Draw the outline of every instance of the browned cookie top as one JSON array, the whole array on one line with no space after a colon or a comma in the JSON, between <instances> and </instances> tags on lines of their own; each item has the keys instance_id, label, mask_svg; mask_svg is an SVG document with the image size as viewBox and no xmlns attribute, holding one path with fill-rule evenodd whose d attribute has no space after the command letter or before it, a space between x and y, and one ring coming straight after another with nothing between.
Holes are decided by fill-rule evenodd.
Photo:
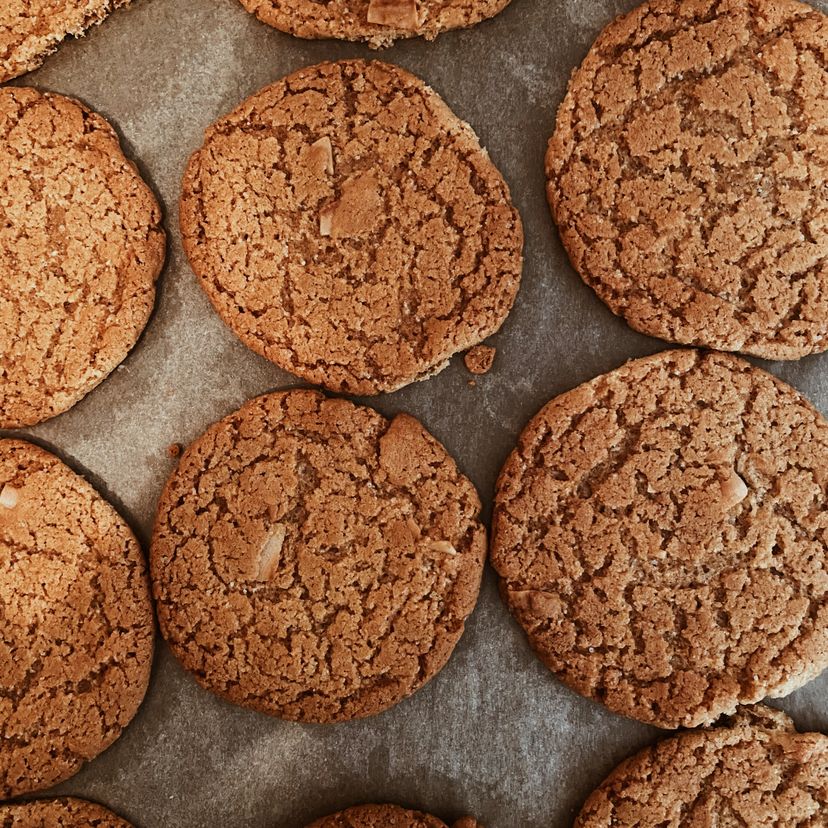
<instances>
[{"instance_id":1,"label":"browned cookie top","mask_svg":"<svg viewBox=\"0 0 828 828\"><path fill-rule=\"evenodd\" d=\"M0 799L41 789L67 778L111 744L134 715L147 689L153 651L154 625L146 568L138 543L125 522L91 486L51 454L31 444L15 440L0 440Z\"/></svg>"},{"instance_id":2,"label":"browned cookie top","mask_svg":"<svg viewBox=\"0 0 828 828\"><path fill-rule=\"evenodd\" d=\"M19 804L0 806L0 828L90 828L131 828L130 823L100 805L76 798L64 798L60 799L33 801Z\"/></svg>"},{"instance_id":3,"label":"browned cookie top","mask_svg":"<svg viewBox=\"0 0 828 828\"><path fill-rule=\"evenodd\" d=\"M491 560L502 578L502 593L544 662L569 686L623 714L665 727L691 726L711 722L740 704L790 692L828 667L828 424L797 391L736 357L682 349L634 361L552 400L527 426L502 472L497 486Z\"/></svg>"},{"instance_id":4,"label":"browned cookie top","mask_svg":"<svg viewBox=\"0 0 828 828\"><path fill-rule=\"evenodd\" d=\"M345 61L306 68L259 92L207 131L204 146L191 157L183 183L181 223L186 253L204 288L222 318L247 345L293 373L334 390L363 394L389 391L442 369L451 355L474 344L501 326L515 298L522 264L522 228L507 187L469 127L454 116L440 98L412 74L379 62Z\"/></svg>"},{"instance_id":5,"label":"browned cookie top","mask_svg":"<svg viewBox=\"0 0 828 828\"><path fill-rule=\"evenodd\" d=\"M3 0L0 4L0 83L37 68L50 53L54 51L67 35L80 36L91 26L100 22L114 9L128 4L131 0Z\"/></svg>"},{"instance_id":6,"label":"browned cookie top","mask_svg":"<svg viewBox=\"0 0 828 828\"><path fill-rule=\"evenodd\" d=\"M151 567L161 627L175 654L203 685L234 702L289 719L332 723L382 711L415 691L442 668L461 635L477 597L485 555L485 532L478 519L480 505L476 492L440 444L413 418L402 414L389 421L371 409L309 391L290 391L258 397L210 428L185 451L161 498L152 544Z\"/></svg>"},{"instance_id":7,"label":"browned cookie top","mask_svg":"<svg viewBox=\"0 0 828 828\"><path fill-rule=\"evenodd\" d=\"M547 153L548 196L561 236L576 269L607 305L637 330L672 341L743 352L773 359L792 359L828 348L828 109L823 105L828 89L828 23L824 15L806 4L785 0L653 0L607 26L572 77Z\"/></svg>"},{"instance_id":8,"label":"browned cookie top","mask_svg":"<svg viewBox=\"0 0 828 828\"><path fill-rule=\"evenodd\" d=\"M447 824L435 817L424 813L405 809L395 805L385 804L356 806L320 819L311 824L306 828L448 828ZM484 828L481 824L469 817L464 817L453 824L451 828Z\"/></svg>"},{"instance_id":9,"label":"browned cookie top","mask_svg":"<svg viewBox=\"0 0 828 828\"><path fill-rule=\"evenodd\" d=\"M158 204L131 162L124 157L115 132L104 119L72 99L31 89L0 88L0 355L0 427L31 425L65 411L106 377L124 358L142 332L153 306L155 281L163 263L165 239Z\"/></svg>"},{"instance_id":10,"label":"browned cookie top","mask_svg":"<svg viewBox=\"0 0 828 828\"><path fill-rule=\"evenodd\" d=\"M271 26L297 36L307 38L335 38L349 40L365 40L375 47L387 46L397 39L421 35L430 41L445 30L468 27L498 14L511 0L330 0L324 4L313 0L240 0L246 9Z\"/></svg>"},{"instance_id":11,"label":"browned cookie top","mask_svg":"<svg viewBox=\"0 0 828 828\"><path fill-rule=\"evenodd\" d=\"M697 828L701 826L766 826L770 828L823 828L828 822L828 737L818 733L797 734L789 718L777 711L761 707L743 709L725 726L685 733L662 741L622 763L588 799L575 823L575 828L608 828L621 825L642 828Z\"/></svg>"}]
</instances>

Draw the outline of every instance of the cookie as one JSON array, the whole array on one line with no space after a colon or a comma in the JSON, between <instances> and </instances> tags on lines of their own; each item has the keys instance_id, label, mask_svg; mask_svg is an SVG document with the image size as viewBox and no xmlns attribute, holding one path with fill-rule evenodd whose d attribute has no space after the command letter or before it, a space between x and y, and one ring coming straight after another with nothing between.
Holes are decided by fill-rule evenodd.
<instances>
[{"instance_id":1,"label":"cookie","mask_svg":"<svg viewBox=\"0 0 828 828\"><path fill-rule=\"evenodd\" d=\"M573 266L610 309L638 331L670 341L741 352L770 359L793 359L828 348L828 161L824 135L828 122L824 101L828 75L823 58L828 50L828 18L810 5L786 0L652 0L607 26L571 78L546 155L547 192L553 214Z\"/></svg>"},{"instance_id":2,"label":"cookie","mask_svg":"<svg viewBox=\"0 0 828 828\"><path fill-rule=\"evenodd\" d=\"M828 737L818 733L797 733L790 719L781 712L761 707L741 709L733 720L720 727L683 733L646 749L621 764L588 799L576 820L575 828L608 828L620 825L634 825L638 828L690 828L694 826L773 826L777 828L824 827L828 808Z\"/></svg>"},{"instance_id":3,"label":"cookie","mask_svg":"<svg viewBox=\"0 0 828 828\"><path fill-rule=\"evenodd\" d=\"M379 713L416 691L443 667L462 633L479 591L486 547L477 493L443 448L415 419L402 413L389 422L374 410L303 389L259 396L213 426L185 450L161 497L151 547L151 570L161 630L177 657L202 685L234 703L287 719L316 722L337 722Z\"/></svg>"},{"instance_id":4,"label":"cookie","mask_svg":"<svg viewBox=\"0 0 828 828\"><path fill-rule=\"evenodd\" d=\"M108 14L117 8L128 4L131 0L5 0L0 7L0 82L4 82L39 67L48 55L55 51L67 36L81 36L90 27L101 22Z\"/></svg>"},{"instance_id":5,"label":"cookie","mask_svg":"<svg viewBox=\"0 0 828 828\"><path fill-rule=\"evenodd\" d=\"M90 485L51 454L25 441L0 440L0 721L0 799L43 789L66 779L114 742L137 711L147 689L153 652L154 624L146 566L138 543L124 520Z\"/></svg>"},{"instance_id":6,"label":"cookie","mask_svg":"<svg viewBox=\"0 0 828 828\"><path fill-rule=\"evenodd\" d=\"M129 823L102 806L84 800L72 798L34 801L11 805L0 806L0 828L132 828Z\"/></svg>"},{"instance_id":7,"label":"cookie","mask_svg":"<svg viewBox=\"0 0 828 828\"><path fill-rule=\"evenodd\" d=\"M114 129L103 118L72 99L27 88L0 88L0 355L0 428L32 425L65 411L98 384L125 358L144 328L153 306L155 281L161 269L166 250L158 204L134 166L123 155Z\"/></svg>"},{"instance_id":8,"label":"cookie","mask_svg":"<svg viewBox=\"0 0 828 828\"><path fill-rule=\"evenodd\" d=\"M341 812L327 816L312 823L306 828L448 828L447 824L437 818L421 812L404 809L395 805L381 804L379 805L366 805L353 807ZM452 824L452 828L484 828L481 824L469 817L464 817Z\"/></svg>"},{"instance_id":9,"label":"cookie","mask_svg":"<svg viewBox=\"0 0 828 828\"><path fill-rule=\"evenodd\" d=\"M208 130L203 147L191 157L184 179L180 213L184 247L195 273L220 316L246 345L295 375L338 392L369 394L390 391L440 371L454 353L467 349L499 328L511 308L519 283L522 261L522 226L506 185L473 134L423 82L398 67L356 60L322 64L304 69L260 91Z\"/></svg>"},{"instance_id":10,"label":"cookie","mask_svg":"<svg viewBox=\"0 0 828 828\"><path fill-rule=\"evenodd\" d=\"M420 36L432 41L439 33L449 30L469 27L496 15L506 7L511 0L333 0L324 4L309 0L241 0L243 6L265 23L287 33L308 39L329 38L366 41L375 48L390 46L396 39Z\"/></svg>"},{"instance_id":11,"label":"cookie","mask_svg":"<svg viewBox=\"0 0 828 828\"><path fill-rule=\"evenodd\" d=\"M745 704L794 691L828 666L828 423L796 390L734 356L678 349L631 362L549 402L529 424L504 466L497 485L491 559L501 578L501 593L541 658L568 686L622 714L666 728L707 724Z\"/></svg>"}]
</instances>

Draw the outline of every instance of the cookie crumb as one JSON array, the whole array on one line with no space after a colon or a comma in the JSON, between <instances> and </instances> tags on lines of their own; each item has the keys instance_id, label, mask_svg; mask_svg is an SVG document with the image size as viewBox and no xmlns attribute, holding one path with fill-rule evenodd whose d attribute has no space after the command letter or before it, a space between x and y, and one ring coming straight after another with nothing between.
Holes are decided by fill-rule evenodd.
<instances>
[{"instance_id":1,"label":"cookie crumb","mask_svg":"<svg viewBox=\"0 0 828 828\"><path fill-rule=\"evenodd\" d=\"M467 369L472 373L479 375L487 373L492 367L497 350L493 347L485 345L476 345L465 354L464 361Z\"/></svg>"},{"instance_id":2,"label":"cookie crumb","mask_svg":"<svg viewBox=\"0 0 828 828\"><path fill-rule=\"evenodd\" d=\"M180 443L175 442L170 444L167 449L167 453L170 458L175 459L179 457L182 451L182 447Z\"/></svg>"}]
</instances>

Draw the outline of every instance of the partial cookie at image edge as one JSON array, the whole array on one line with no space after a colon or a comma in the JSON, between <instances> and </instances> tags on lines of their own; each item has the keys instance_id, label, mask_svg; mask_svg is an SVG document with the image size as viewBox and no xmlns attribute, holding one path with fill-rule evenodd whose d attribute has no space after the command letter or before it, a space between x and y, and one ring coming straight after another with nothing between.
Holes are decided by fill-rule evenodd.
<instances>
[{"instance_id":1,"label":"partial cookie at image edge","mask_svg":"<svg viewBox=\"0 0 828 828\"><path fill-rule=\"evenodd\" d=\"M367 42L373 48L389 47L396 40L420 36L433 41L440 33L454 29L470 27L497 16L512 0L450 0L440 3L428 0L335 0L323 6L310 0L239 0L246 9L264 23L294 36L310 39L336 39Z\"/></svg>"},{"instance_id":2,"label":"partial cookie at image edge","mask_svg":"<svg viewBox=\"0 0 828 828\"><path fill-rule=\"evenodd\" d=\"M131 824L107 808L94 802L73 797L63 797L56 799L31 800L23 803L9 804L0 804L0 828L134 828Z\"/></svg>"},{"instance_id":3,"label":"partial cookie at image edge","mask_svg":"<svg viewBox=\"0 0 828 828\"><path fill-rule=\"evenodd\" d=\"M447 824L438 818L422 812L410 810L391 804L368 804L354 807L318 819L305 828L450 828ZM463 817L450 824L452 828L484 828L484 826L472 817Z\"/></svg>"},{"instance_id":4,"label":"partial cookie at image edge","mask_svg":"<svg viewBox=\"0 0 828 828\"><path fill-rule=\"evenodd\" d=\"M15 196L0 201L0 339L8 359L0 369L0 427L13 428L34 425L67 411L108 377L127 356L144 331L154 307L155 288L166 257L166 239L159 203L134 162L126 157L115 129L105 118L73 98L26 87L0 88L0 153L3 188ZM30 290L36 290L40 302L31 302Z\"/></svg>"},{"instance_id":5,"label":"partial cookie at image edge","mask_svg":"<svg viewBox=\"0 0 828 828\"><path fill-rule=\"evenodd\" d=\"M8 692L4 735L0 740L0 799L39 791L68 779L115 742L136 714L148 690L155 642L155 623L146 564L138 540L114 508L84 479L52 453L23 440L0 438L0 585L4 594L0 659Z\"/></svg>"},{"instance_id":6,"label":"partial cookie at image edge","mask_svg":"<svg viewBox=\"0 0 828 828\"><path fill-rule=\"evenodd\" d=\"M828 736L820 733L799 733L786 713L759 705L740 708L729 720L708 728L686 732L660 741L620 763L588 798L575 821L575 828L610 828L620 823L649 828L678 828L699 819L705 824L718 824L717 817L740 817L743 824L763 824L779 826L821 825L820 816L828 813Z\"/></svg>"},{"instance_id":7,"label":"partial cookie at image edge","mask_svg":"<svg viewBox=\"0 0 828 828\"><path fill-rule=\"evenodd\" d=\"M824 185L828 169L821 147L825 123L821 102L828 77L820 56L828 49L828 19L820 10L796 0L761 0L694 3L687 0L650 0L607 25L571 76L546 152L547 199L573 268L607 306L637 331L674 343L738 352L768 359L791 360L828 349L828 231L822 218L828 209Z\"/></svg>"}]
</instances>

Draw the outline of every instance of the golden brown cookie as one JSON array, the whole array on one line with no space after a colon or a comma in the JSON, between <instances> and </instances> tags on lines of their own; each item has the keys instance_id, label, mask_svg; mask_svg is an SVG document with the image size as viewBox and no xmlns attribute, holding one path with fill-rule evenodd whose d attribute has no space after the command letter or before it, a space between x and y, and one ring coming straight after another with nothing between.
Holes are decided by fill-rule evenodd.
<instances>
[{"instance_id":1,"label":"golden brown cookie","mask_svg":"<svg viewBox=\"0 0 828 828\"><path fill-rule=\"evenodd\" d=\"M311 824L306 828L449 828L444 822L437 818L421 812L404 809L396 805L384 804L356 806L320 819ZM464 817L452 824L452 828L484 828L481 824L469 817Z\"/></svg>"},{"instance_id":2,"label":"golden brown cookie","mask_svg":"<svg viewBox=\"0 0 828 828\"><path fill-rule=\"evenodd\" d=\"M88 801L74 798L63 798L59 799L33 801L17 804L0 806L0 828L132 828L129 823L104 807Z\"/></svg>"},{"instance_id":3,"label":"golden brown cookie","mask_svg":"<svg viewBox=\"0 0 828 828\"><path fill-rule=\"evenodd\" d=\"M146 567L138 542L123 519L90 485L51 454L25 441L0 440L0 722L0 799L42 789L71 776L116 740L135 713L147 689L153 652L154 624Z\"/></svg>"},{"instance_id":4,"label":"golden brown cookie","mask_svg":"<svg viewBox=\"0 0 828 828\"><path fill-rule=\"evenodd\" d=\"M4 0L0 5L0 83L38 68L48 55L54 51L67 36L81 36L90 27L101 22L111 11L128 4L131 0Z\"/></svg>"},{"instance_id":5,"label":"golden brown cookie","mask_svg":"<svg viewBox=\"0 0 828 828\"><path fill-rule=\"evenodd\" d=\"M508 314L518 288L522 263L522 227L505 183L469 127L453 115L442 100L419 79L392 65L354 60L306 68L260 91L208 130L203 147L191 157L184 179L180 214L184 246L192 266L218 313L246 345L294 374L337 391L362 395L389 391L440 371L454 353L467 349L498 329Z\"/></svg>"},{"instance_id":6,"label":"golden brown cookie","mask_svg":"<svg viewBox=\"0 0 828 828\"><path fill-rule=\"evenodd\" d=\"M828 423L797 391L746 362L723 354L678 349L631 362L551 401L528 425L501 473L497 487L491 559L501 578L501 592L541 658L568 686L626 715L667 728L709 723L741 704L786 694L818 675L828 664Z\"/></svg>"},{"instance_id":7,"label":"golden brown cookie","mask_svg":"<svg viewBox=\"0 0 828 828\"><path fill-rule=\"evenodd\" d=\"M828 737L818 733L797 733L790 719L781 712L760 706L742 709L724 726L684 733L657 743L620 764L588 799L576 820L575 828L608 828L621 825L642 828L693 828L706 826L766 826L774 828L823 828L828 822Z\"/></svg>"},{"instance_id":8,"label":"golden brown cookie","mask_svg":"<svg viewBox=\"0 0 828 828\"><path fill-rule=\"evenodd\" d=\"M244 7L265 23L285 32L304 38L331 38L368 41L375 48L391 45L396 39L420 36L432 41L442 31L469 27L496 15L506 7L511 0L332 0L323 4L312 0L241 0Z\"/></svg>"},{"instance_id":9,"label":"golden brown cookie","mask_svg":"<svg viewBox=\"0 0 828 828\"><path fill-rule=\"evenodd\" d=\"M791 0L652 0L607 26L571 79L546 156L549 202L573 266L606 304L638 331L670 341L743 352L771 359L792 359L828 349L828 154L825 150L828 18L811 6Z\"/></svg>"},{"instance_id":10,"label":"golden brown cookie","mask_svg":"<svg viewBox=\"0 0 828 828\"><path fill-rule=\"evenodd\" d=\"M98 384L125 358L144 328L153 306L155 281L164 262L165 240L158 204L132 163L125 158L113 129L103 118L72 99L27 88L0 88L0 355L0 427L29 426L65 411Z\"/></svg>"},{"instance_id":11,"label":"golden brown cookie","mask_svg":"<svg viewBox=\"0 0 828 828\"><path fill-rule=\"evenodd\" d=\"M487 544L476 491L443 448L415 419L402 413L389 422L374 410L303 389L261 396L209 428L183 454L162 495L152 541L151 569L161 629L175 654L202 685L233 702L288 719L319 722L342 721L381 712L417 690L443 667L460 637L478 595Z\"/></svg>"}]
</instances>

